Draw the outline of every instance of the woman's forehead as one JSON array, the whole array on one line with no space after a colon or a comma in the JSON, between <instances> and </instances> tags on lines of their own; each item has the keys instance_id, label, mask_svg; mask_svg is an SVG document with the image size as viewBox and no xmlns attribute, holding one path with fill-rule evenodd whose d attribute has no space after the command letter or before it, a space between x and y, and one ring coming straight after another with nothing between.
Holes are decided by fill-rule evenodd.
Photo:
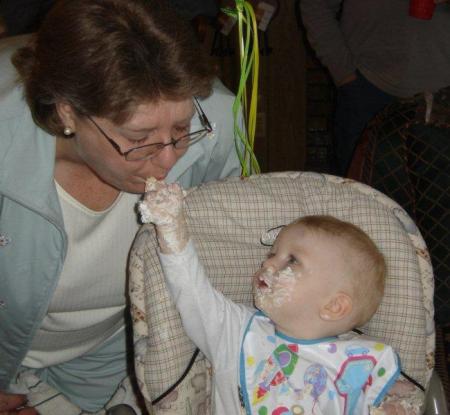
<instances>
[{"instance_id":1,"label":"woman's forehead","mask_svg":"<svg viewBox=\"0 0 450 415\"><path fill-rule=\"evenodd\" d=\"M178 101L160 100L156 102L146 102L138 104L130 110L130 115L126 121L122 125L123 127L132 129L141 128L144 126L150 125L154 126L166 122L177 122L190 121L194 114L195 110L192 99L184 99L186 100Z\"/></svg>"}]
</instances>

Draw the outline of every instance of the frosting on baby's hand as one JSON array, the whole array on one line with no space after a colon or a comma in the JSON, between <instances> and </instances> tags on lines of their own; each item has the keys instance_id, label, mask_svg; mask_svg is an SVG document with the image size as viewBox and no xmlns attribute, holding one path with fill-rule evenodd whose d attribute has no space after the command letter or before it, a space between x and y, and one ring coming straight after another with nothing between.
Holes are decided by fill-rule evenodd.
<instances>
[{"instance_id":1,"label":"frosting on baby's hand","mask_svg":"<svg viewBox=\"0 0 450 415\"><path fill-rule=\"evenodd\" d=\"M167 225L177 220L183 213L183 202L185 194L184 190L176 183L171 184L167 184L163 181L159 181L152 177L146 181L146 192L144 196L144 200L138 204L138 208L141 215L141 219L143 223L153 223L156 225Z\"/></svg>"},{"instance_id":2,"label":"frosting on baby's hand","mask_svg":"<svg viewBox=\"0 0 450 415\"><path fill-rule=\"evenodd\" d=\"M181 252L188 240L188 233L183 211L183 207L185 192L177 183L167 184L163 181L159 181L152 177L147 180L146 185L146 192L143 200L138 205L138 209L143 223L153 223L156 227L160 248L163 253L176 253Z\"/></svg>"}]
</instances>

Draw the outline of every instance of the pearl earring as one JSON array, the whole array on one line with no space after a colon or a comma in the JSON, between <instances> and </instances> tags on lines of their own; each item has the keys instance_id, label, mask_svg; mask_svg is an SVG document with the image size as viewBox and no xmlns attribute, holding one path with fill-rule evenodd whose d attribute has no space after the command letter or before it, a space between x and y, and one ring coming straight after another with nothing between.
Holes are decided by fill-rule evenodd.
<instances>
[{"instance_id":1,"label":"pearl earring","mask_svg":"<svg viewBox=\"0 0 450 415\"><path fill-rule=\"evenodd\" d=\"M72 135L73 133L72 129L69 127L65 127L63 131L64 135L67 137Z\"/></svg>"}]
</instances>

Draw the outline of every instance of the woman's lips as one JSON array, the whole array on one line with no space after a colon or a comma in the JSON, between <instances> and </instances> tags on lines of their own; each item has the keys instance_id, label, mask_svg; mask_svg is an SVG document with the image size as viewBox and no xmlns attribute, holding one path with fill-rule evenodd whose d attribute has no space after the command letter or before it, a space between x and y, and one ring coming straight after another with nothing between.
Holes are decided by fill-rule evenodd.
<instances>
[{"instance_id":1,"label":"woman's lips","mask_svg":"<svg viewBox=\"0 0 450 415\"><path fill-rule=\"evenodd\" d=\"M164 180L165 179L167 175L165 174L161 174L159 175L152 175L145 178L144 178L140 176L136 176L136 180L141 183L146 183L149 177L153 177L154 178L158 181Z\"/></svg>"}]
</instances>

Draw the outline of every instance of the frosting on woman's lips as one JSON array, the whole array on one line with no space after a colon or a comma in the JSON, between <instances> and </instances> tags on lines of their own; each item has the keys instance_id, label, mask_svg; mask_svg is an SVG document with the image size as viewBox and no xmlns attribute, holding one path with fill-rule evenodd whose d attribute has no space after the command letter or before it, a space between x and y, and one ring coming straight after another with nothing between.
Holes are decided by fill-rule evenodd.
<instances>
[{"instance_id":1,"label":"frosting on woman's lips","mask_svg":"<svg viewBox=\"0 0 450 415\"><path fill-rule=\"evenodd\" d=\"M157 184L159 181L159 180L152 176L145 180L146 185L145 186L145 192L156 191L157 189Z\"/></svg>"}]
</instances>

